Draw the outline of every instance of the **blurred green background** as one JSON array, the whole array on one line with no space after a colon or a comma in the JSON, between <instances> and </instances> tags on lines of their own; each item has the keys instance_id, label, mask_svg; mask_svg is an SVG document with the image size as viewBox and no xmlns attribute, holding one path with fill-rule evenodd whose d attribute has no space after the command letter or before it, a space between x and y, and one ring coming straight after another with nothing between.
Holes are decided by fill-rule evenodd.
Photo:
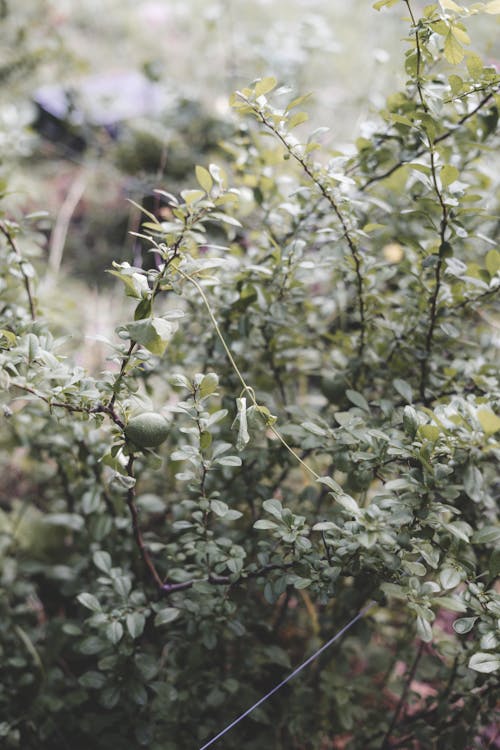
<instances>
[{"instance_id":1,"label":"blurred green background","mask_svg":"<svg viewBox=\"0 0 500 750\"><path fill-rule=\"evenodd\" d=\"M62 324L85 335L109 331L120 312L113 295L111 277L103 272L114 259L138 263L145 261L130 231L139 229L140 215L127 199L159 209L152 192L157 187L173 192L193 183L194 164L225 161L226 153L220 144L240 126L228 107L229 94L260 76L272 75L299 94L312 92L306 106L311 116L303 133L324 125L330 130L321 137L328 150L344 150L371 127L371 113L383 105L385 95L405 80L403 61L408 26L404 2L377 13L369 0L253 0L96 0L0 0L0 186L4 213L17 219L26 212L47 210L47 217L36 222L39 261L45 281L40 290L42 301ZM490 62L500 57L499 17L472 19L472 48L486 50ZM70 276L63 290L53 295L53 282L60 272ZM91 295L89 304L76 305L73 300ZM426 3L414 2L417 13Z\"/></svg>"}]
</instances>

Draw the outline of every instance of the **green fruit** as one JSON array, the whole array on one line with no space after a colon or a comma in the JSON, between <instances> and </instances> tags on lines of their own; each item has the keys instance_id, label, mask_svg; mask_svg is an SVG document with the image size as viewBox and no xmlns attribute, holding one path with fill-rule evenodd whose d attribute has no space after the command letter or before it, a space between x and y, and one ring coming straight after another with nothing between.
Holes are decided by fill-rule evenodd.
<instances>
[{"instance_id":1,"label":"green fruit","mask_svg":"<svg viewBox=\"0 0 500 750\"><path fill-rule=\"evenodd\" d=\"M343 376L339 375L330 375L326 374L321 378L320 389L323 395L327 398L330 403L341 404L345 403L345 391L350 387Z\"/></svg>"},{"instance_id":2,"label":"green fruit","mask_svg":"<svg viewBox=\"0 0 500 750\"><path fill-rule=\"evenodd\" d=\"M159 446L167 438L169 429L167 421L159 414L152 412L145 412L131 418L126 425L124 430L125 436L139 448L150 448Z\"/></svg>"}]
</instances>

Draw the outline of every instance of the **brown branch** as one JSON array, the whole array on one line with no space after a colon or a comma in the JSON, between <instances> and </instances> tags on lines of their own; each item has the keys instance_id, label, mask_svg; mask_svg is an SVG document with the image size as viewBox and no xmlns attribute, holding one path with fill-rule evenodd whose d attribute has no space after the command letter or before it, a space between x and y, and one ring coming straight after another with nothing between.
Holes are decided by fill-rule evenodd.
<instances>
[{"instance_id":1,"label":"brown branch","mask_svg":"<svg viewBox=\"0 0 500 750\"><path fill-rule=\"evenodd\" d=\"M260 110L247 99L240 94L241 98L251 107L258 120L275 135L289 153L300 165L309 178L329 204L333 210L341 226L353 260L355 268L360 324L360 338L358 346L358 355L362 357L365 345L366 324L365 315L365 305L363 293L363 278L361 272L362 263L358 248L351 236L345 219L332 195L314 173L310 166L304 158L298 154L294 148L288 144L286 139L265 116Z\"/></svg>"},{"instance_id":2,"label":"brown branch","mask_svg":"<svg viewBox=\"0 0 500 750\"><path fill-rule=\"evenodd\" d=\"M36 319L36 307L33 293L32 292L30 281L23 266L23 258L21 253L15 242L11 233L4 223L0 221L0 230L6 239L16 257L22 277L28 299L31 317L34 322Z\"/></svg>"},{"instance_id":3,"label":"brown branch","mask_svg":"<svg viewBox=\"0 0 500 750\"><path fill-rule=\"evenodd\" d=\"M162 589L164 585L162 580L153 562L145 545L141 530L140 530L137 507L135 501L135 480L134 467L135 455L131 452L127 466L127 475L133 482L132 486L127 489L127 505L131 514L134 538L139 549L141 556L155 583L158 588Z\"/></svg>"},{"instance_id":4,"label":"brown branch","mask_svg":"<svg viewBox=\"0 0 500 750\"><path fill-rule=\"evenodd\" d=\"M195 579L191 579L187 581L176 583L163 583L161 587L162 591L166 595L179 591L185 590L190 588L197 583L207 583L215 585L225 585L232 586L240 584L244 580L261 577L274 570L285 570L297 564L294 562L278 564L269 564L262 567L255 571L248 572L236 579L232 579L230 576L212 576L205 578Z\"/></svg>"},{"instance_id":5,"label":"brown branch","mask_svg":"<svg viewBox=\"0 0 500 750\"><path fill-rule=\"evenodd\" d=\"M457 304L451 307L451 309L457 310L473 304L499 292L500 292L500 285L499 285L491 289L489 289L482 293L472 298L468 298Z\"/></svg>"},{"instance_id":6,"label":"brown branch","mask_svg":"<svg viewBox=\"0 0 500 750\"><path fill-rule=\"evenodd\" d=\"M434 281L434 288L429 299L430 307L429 321L425 341L425 348L424 355L421 361L420 392L421 399L425 404L426 398L426 390L429 373L429 363L432 351L434 335L439 312L438 307L438 299L441 288L442 280L442 272L444 263L445 243L446 232L448 227L448 209L438 184L435 157L434 147L429 139L431 172L435 192L437 196L441 209L441 217L439 234L440 240L439 256L435 266Z\"/></svg>"},{"instance_id":7,"label":"brown branch","mask_svg":"<svg viewBox=\"0 0 500 750\"><path fill-rule=\"evenodd\" d=\"M422 54L420 43L419 32L416 20L411 7L409 0L404 0L409 12L411 21L415 31L415 38L417 58L416 83L419 96L422 107L427 114L428 111L428 107L423 94L423 90L421 80Z\"/></svg>"},{"instance_id":8,"label":"brown branch","mask_svg":"<svg viewBox=\"0 0 500 750\"><path fill-rule=\"evenodd\" d=\"M51 408L62 408L73 413L84 413L89 415L101 413L108 415L115 424L122 430L125 425L111 405L99 404L94 407L72 404L68 402L56 401L45 395L40 393L31 387L14 381L10 385L28 393L43 401Z\"/></svg>"}]
</instances>

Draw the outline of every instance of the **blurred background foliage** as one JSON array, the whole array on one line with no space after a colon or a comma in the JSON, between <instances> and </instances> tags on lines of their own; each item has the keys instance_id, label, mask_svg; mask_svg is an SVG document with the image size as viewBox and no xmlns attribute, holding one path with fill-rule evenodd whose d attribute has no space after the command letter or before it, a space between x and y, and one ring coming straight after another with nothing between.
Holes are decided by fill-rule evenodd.
<instances>
[{"instance_id":1,"label":"blurred background foliage","mask_svg":"<svg viewBox=\"0 0 500 750\"><path fill-rule=\"evenodd\" d=\"M9 177L9 192L4 198L5 211L47 210L47 221L39 225L45 234L46 260L52 273L58 273L62 263L73 279L84 280L83 290L111 283L103 271L113 259L133 261L140 250L128 231L138 229L139 215L126 198L154 207L152 192L156 186L174 192L191 181L195 164L224 159L222 144L236 126L227 101L231 92L259 76L272 74L299 93L313 93L308 103L311 127L329 127L322 141L333 150L342 149L371 128L371 113L382 106L387 93L405 81L400 63L407 27L402 11L378 15L365 0L326 2L322 0L292 0L286 3L258 0L250 5L242 0L219 0L215 2L144 0L129 2L109 0L105 5L89 0L76 4L69 0L26 0L19 4L6 0L1 4L0 111L0 181ZM480 16L470 19L475 40L493 61L500 53L498 18ZM426 3L415 3L418 12Z\"/></svg>"}]
</instances>

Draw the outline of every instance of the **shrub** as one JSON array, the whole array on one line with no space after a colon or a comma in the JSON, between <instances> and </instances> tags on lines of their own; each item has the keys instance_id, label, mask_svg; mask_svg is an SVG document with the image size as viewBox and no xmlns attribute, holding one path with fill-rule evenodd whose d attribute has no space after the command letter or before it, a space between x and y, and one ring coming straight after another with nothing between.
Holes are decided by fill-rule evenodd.
<instances>
[{"instance_id":1,"label":"shrub","mask_svg":"<svg viewBox=\"0 0 500 750\"><path fill-rule=\"evenodd\" d=\"M377 121L369 122L351 153L321 151L319 131L304 137L302 102L269 76L236 93L231 100L243 123L229 146L231 178L215 165L196 167L197 187L176 196L163 192L170 215L146 213L142 232L158 262L149 270L118 261L110 272L119 279L134 308L109 345L109 366L103 374L90 374L64 357L64 341L56 340L36 300L36 272L29 258L28 228L4 216L0 225L4 254L1 359L3 385L0 634L2 673L0 734L7 748L195 748L207 741L363 609L363 616L304 673L232 730L229 741L240 748L473 748L490 741L497 686L499 597L495 584L500 569L497 476L499 394L494 349L497 325L492 306L498 287L498 73L467 48L466 20L472 13L498 14L498 2L477 3L470 11L446 0L414 18L411 3L405 89L390 96ZM132 443L125 424L153 411L168 422L167 439L156 451Z\"/></svg>"}]
</instances>

